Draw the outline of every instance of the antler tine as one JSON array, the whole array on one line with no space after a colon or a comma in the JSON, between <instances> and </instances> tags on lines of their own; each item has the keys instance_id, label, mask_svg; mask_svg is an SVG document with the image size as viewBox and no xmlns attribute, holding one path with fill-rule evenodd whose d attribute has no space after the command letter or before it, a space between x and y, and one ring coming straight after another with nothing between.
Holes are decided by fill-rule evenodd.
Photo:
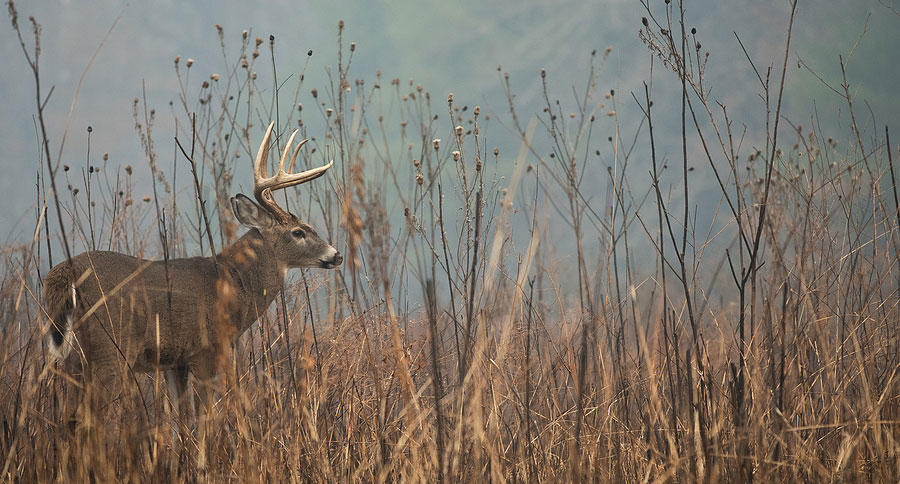
<instances>
[{"instance_id":1,"label":"antler tine","mask_svg":"<svg viewBox=\"0 0 900 484\"><path fill-rule=\"evenodd\" d=\"M295 138L299 130L295 130L291 135L283 151L282 155L280 159L278 171L275 176L277 178L287 174L284 170L284 166L286 161L288 157L291 153L291 149Z\"/></svg>"},{"instance_id":2,"label":"antler tine","mask_svg":"<svg viewBox=\"0 0 900 484\"><path fill-rule=\"evenodd\" d=\"M308 140L302 140L293 151L288 167L289 172L285 172L284 166L291 151L292 143L299 130L294 131L288 141L281 156L277 173L271 177L267 177L267 163L271 134L274 125L273 121L269 126L258 152L254 168L254 193L258 201L271 212L283 220L290 219L290 214L278 207L271 192L280 189L308 182L321 176L333 166L333 160L326 165L304 171L300 173L293 173L295 162L301 148Z\"/></svg>"},{"instance_id":3,"label":"antler tine","mask_svg":"<svg viewBox=\"0 0 900 484\"><path fill-rule=\"evenodd\" d=\"M295 162L300 150L308 141L308 139L305 139L300 142L296 148L295 148L288 167L289 172L293 173Z\"/></svg>"},{"instance_id":4,"label":"antler tine","mask_svg":"<svg viewBox=\"0 0 900 484\"><path fill-rule=\"evenodd\" d=\"M269 151L271 134L275 123L271 122L267 129L266 133L260 145L254 165L254 182L255 192L258 193L262 189L258 189L259 185L265 181L267 177L267 163Z\"/></svg>"},{"instance_id":5,"label":"antler tine","mask_svg":"<svg viewBox=\"0 0 900 484\"><path fill-rule=\"evenodd\" d=\"M291 151L292 143L298 131L296 129L291 136L284 150L280 160L278 172L272 177L267 178L263 181L262 188L268 188L273 191L308 182L323 175L333 164L333 160L326 165L311 169L298 173L289 173L284 170L284 166ZM291 158L288 169L292 172L300 149L308 140L303 140L295 149Z\"/></svg>"}]
</instances>

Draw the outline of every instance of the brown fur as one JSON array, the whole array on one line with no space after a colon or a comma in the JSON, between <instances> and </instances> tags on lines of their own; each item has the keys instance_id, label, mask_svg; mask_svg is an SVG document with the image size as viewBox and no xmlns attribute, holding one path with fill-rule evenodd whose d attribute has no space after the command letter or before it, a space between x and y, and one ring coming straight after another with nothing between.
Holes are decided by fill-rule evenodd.
<instances>
[{"instance_id":1,"label":"brown fur","mask_svg":"<svg viewBox=\"0 0 900 484\"><path fill-rule=\"evenodd\" d=\"M189 371L204 384L213 377L225 351L266 309L281 290L287 267L334 267L340 264L341 256L306 224L297 220L277 221L244 197L238 197L234 212L242 222L255 227L213 259L200 257L162 261L149 261L114 252L93 251L81 254L52 268L45 278L44 302L52 321L49 343L58 352L63 333L71 333L72 351L63 351L62 363L75 377L90 376L105 404L122 392L123 386L137 374L170 369L167 379L174 378L177 395L185 391ZM303 238L292 234L298 228L303 230ZM74 284L75 304L70 301Z\"/></svg>"}]
</instances>

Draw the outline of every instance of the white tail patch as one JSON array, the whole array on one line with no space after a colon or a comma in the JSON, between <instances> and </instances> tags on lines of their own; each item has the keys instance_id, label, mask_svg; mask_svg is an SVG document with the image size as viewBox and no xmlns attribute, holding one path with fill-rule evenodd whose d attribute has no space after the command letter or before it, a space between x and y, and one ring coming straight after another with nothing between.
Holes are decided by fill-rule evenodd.
<instances>
[{"instance_id":1,"label":"white tail patch","mask_svg":"<svg viewBox=\"0 0 900 484\"><path fill-rule=\"evenodd\" d=\"M70 285L71 306L66 308L65 317L65 326L62 330L62 341L58 346L55 340L53 328L47 334L46 339L51 361L57 361L64 360L72 350L74 337L73 323L76 306L76 289L74 283Z\"/></svg>"}]
</instances>

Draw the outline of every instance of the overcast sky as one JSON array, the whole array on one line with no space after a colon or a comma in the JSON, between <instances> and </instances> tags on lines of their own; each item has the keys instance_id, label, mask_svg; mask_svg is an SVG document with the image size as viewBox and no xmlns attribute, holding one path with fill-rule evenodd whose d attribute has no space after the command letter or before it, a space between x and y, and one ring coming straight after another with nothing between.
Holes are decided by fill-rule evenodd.
<instances>
[{"instance_id":1,"label":"overcast sky","mask_svg":"<svg viewBox=\"0 0 900 484\"><path fill-rule=\"evenodd\" d=\"M97 47L104 43L87 71L74 108L62 157L64 163L83 165L87 157L87 126L92 126L91 159L108 152L111 164L143 166L143 153L133 125L131 100L146 90L147 103L163 112L179 93L172 59L195 59L196 82L224 67L215 27L219 23L232 48L237 45L242 29L249 29L252 36L276 35L279 70L284 76L297 75L309 49L314 52L306 72L312 86L324 82L327 67L335 65L337 20L346 20L346 42L355 41L354 77L373 79L376 68L387 78L414 79L442 98L452 91L458 101L503 115L506 104L496 66L510 72L522 106L538 112L539 70L546 67L562 97L574 86L583 86L592 49L614 48L599 82L603 89L616 89L626 102L648 77L649 54L637 36L644 10L636 0L535 2L518 0L429 2L414 1L322 2L274 1L262 3L239 1L183 1L125 2L109 0L94 2L20 1L17 5L28 45L32 44L27 17L33 14L42 25L41 80L44 94L54 88L47 107L49 137L55 158L77 84ZM847 113L839 97L800 64L802 60L834 88L841 84L838 55L848 59L848 80L859 103L868 137L883 133L883 126L891 123L900 141L900 98L896 92L900 43L900 3L896 0L800 1L788 76L786 115L803 124L817 112L828 126L822 130L846 131ZM737 42L737 33L760 69L781 64L789 7L786 1L740 2L688 1L688 17L710 55L709 85L740 122L753 126L754 118L740 120L740 113L760 114L759 84ZM4 102L0 123L2 146L0 188L6 196L0 219L0 242L20 242L30 238L34 220L34 184L39 152L34 122L36 88L8 19L0 29L0 87ZM161 116L157 124L158 150L172 154L172 117ZM623 115L637 112L623 102Z\"/></svg>"}]
</instances>

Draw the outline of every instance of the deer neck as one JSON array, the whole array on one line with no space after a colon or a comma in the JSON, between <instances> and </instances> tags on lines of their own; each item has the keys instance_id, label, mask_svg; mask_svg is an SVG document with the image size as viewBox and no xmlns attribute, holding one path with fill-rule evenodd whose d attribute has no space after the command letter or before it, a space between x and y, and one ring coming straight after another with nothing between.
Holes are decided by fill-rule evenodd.
<instances>
[{"instance_id":1,"label":"deer neck","mask_svg":"<svg viewBox=\"0 0 900 484\"><path fill-rule=\"evenodd\" d=\"M235 338L241 334L263 314L282 289L286 274L287 266L280 263L270 247L256 228L250 230L233 244L227 247L219 254L218 259L220 265L218 289L220 299L226 300L227 313L236 330Z\"/></svg>"}]
</instances>

